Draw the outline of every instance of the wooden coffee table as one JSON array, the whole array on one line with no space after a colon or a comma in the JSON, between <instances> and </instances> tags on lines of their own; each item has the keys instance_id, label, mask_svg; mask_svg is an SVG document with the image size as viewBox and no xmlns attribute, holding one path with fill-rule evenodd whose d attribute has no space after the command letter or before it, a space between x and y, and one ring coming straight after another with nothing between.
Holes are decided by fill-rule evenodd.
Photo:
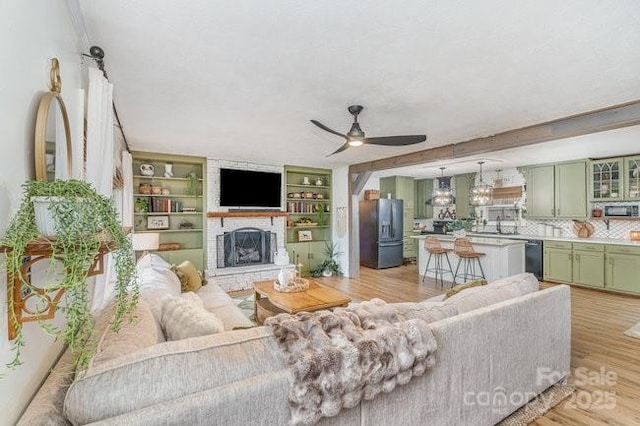
<instances>
[{"instance_id":1,"label":"wooden coffee table","mask_svg":"<svg viewBox=\"0 0 640 426\"><path fill-rule=\"evenodd\" d=\"M255 292L255 310L257 323L262 325L266 318L282 313L287 313L294 314L298 312L305 311L309 312L337 307L346 306L351 300L348 296L333 289L319 284L311 278L309 278L309 287L306 291L291 293L279 292L274 289L274 280L254 282L253 284Z\"/></svg>"}]
</instances>

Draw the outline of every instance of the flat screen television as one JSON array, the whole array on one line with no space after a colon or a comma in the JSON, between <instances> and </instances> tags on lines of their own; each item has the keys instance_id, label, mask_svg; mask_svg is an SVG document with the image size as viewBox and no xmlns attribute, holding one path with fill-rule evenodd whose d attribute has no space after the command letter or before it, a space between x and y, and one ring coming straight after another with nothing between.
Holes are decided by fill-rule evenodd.
<instances>
[{"instance_id":1,"label":"flat screen television","mask_svg":"<svg viewBox=\"0 0 640 426\"><path fill-rule=\"evenodd\" d=\"M220 171L220 206L227 207L248 207L271 208L281 208L281 197L282 173L242 170L221 168Z\"/></svg>"}]
</instances>

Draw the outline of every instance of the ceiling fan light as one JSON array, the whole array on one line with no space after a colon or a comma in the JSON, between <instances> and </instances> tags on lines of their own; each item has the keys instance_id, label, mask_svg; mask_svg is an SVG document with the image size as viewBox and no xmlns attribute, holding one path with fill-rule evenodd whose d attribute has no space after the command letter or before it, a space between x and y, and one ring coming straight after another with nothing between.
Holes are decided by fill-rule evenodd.
<instances>
[{"instance_id":1,"label":"ceiling fan light","mask_svg":"<svg viewBox=\"0 0 640 426\"><path fill-rule=\"evenodd\" d=\"M364 143L362 139L354 138L349 138L348 140L348 144L353 147L361 146Z\"/></svg>"}]
</instances>

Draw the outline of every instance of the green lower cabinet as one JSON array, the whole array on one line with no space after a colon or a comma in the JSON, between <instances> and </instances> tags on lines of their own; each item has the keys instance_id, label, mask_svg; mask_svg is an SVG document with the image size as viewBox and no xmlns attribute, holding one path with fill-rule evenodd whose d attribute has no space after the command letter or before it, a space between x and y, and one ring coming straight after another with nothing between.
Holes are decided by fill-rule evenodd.
<instances>
[{"instance_id":1,"label":"green lower cabinet","mask_svg":"<svg viewBox=\"0 0 640 426\"><path fill-rule=\"evenodd\" d=\"M605 283L604 276L604 261L605 255L601 252L574 250L573 253L573 282L577 284L596 287L604 287Z\"/></svg>"},{"instance_id":2,"label":"green lower cabinet","mask_svg":"<svg viewBox=\"0 0 640 426\"><path fill-rule=\"evenodd\" d=\"M326 244L325 241L320 241L316 242L288 243L286 248L289 255L290 263L297 264L302 264L301 273L304 275L309 275L311 270L312 270L321 264L325 259L324 252L326 248Z\"/></svg>"},{"instance_id":3,"label":"green lower cabinet","mask_svg":"<svg viewBox=\"0 0 640 426\"><path fill-rule=\"evenodd\" d=\"M570 283L572 282L572 251L569 249L549 248L545 248L544 251L543 276L544 280L547 281Z\"/></svg>"},{"instance_id":4,"label":"green lower cabinet","mask_svg":"<svg viewBox=\"0 0 640 426\"><path fill-rule=\"evenodd\" d=\"M623 291L627 292L640 293L640 281L639 277L640 271L640 256L631 254L606 253L605 266L606 287L611 289Z\"/></svg>"}]
</instances>

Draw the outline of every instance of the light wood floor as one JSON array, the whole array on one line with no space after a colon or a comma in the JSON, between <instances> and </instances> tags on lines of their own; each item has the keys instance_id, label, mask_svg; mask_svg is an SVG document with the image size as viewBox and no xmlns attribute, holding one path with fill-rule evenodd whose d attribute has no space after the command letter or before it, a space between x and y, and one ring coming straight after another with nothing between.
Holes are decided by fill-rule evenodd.
<instances>
[{"instance_id":1,"label":"light wood floor","mask_svg":"<svg viewBox=\"0 0 640 426\"><path fill-rule=\"evenodd\" d=\"M573 400L567 399L533 424L539 425L640 425L640 339L634 339L623 335L624 331L640 320L640 297L619 295L572 286L571 291L572 313L572 351L570 383L576 384L577 391ZM347 294L355 301L366 300L377 297L389 302L418 301L442 293L441 289L430 279L420 283L416 264L382 270L362 268L359 280L336 277L318 279L321 283L335 288ZM585 382L577 376L598 378L602 369L605 374L617 376L610 385ZM550 283L542 283L543 287L554 285ZM610 407L607 402L613 402L614 406ZM606 392L613 393L605 397Z\"/></svg>"}]
</instances>

